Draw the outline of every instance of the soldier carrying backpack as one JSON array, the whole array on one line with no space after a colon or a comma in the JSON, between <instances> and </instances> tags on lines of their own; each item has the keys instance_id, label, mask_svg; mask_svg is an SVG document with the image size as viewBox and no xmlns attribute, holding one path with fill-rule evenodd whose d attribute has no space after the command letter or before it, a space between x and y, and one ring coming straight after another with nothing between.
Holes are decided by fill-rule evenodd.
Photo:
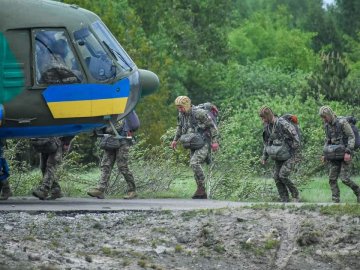
<instances>
[{"instance_id":1,"label":"soldier carrying backpack","mask_svg":"<svg viewBox=\"0 0 360 270\"><path fill-rule=\"evenodd\" d=\"M274 176L275 183L281 200L283 202L289 202L289 192L290 192L295 202L299 202L299 194L298 190L294 184L289 178L290 174L293 169L300 147L300 141L298 131L293 123L294 120L290 121L283 117L277 117L269 107L265 106L260 108L259 115L262 120L264 125L263 137L264 147L261 161L264 165L269 157L275 161Z\"/></svg>"},{"instance_id":2,"label":"soldier carrying backpack","mask_svg":"<svg viewBox=\"0 0 360 270\"><path fill-rule=\"evenodd\" d=\"M341 171L341 179L343 183L352 189L357 198L357 202L360 203L360 187L350 179L351 169L351 163L352 157L355 147L355 137L353 129L347 119L343 117L337 117L333 111L329 106L322 106L319 111L319 116L323 119L326 138L323 150L322 162L328 161L330 166L329 178L329 182L332 193L332 198L333 202L338 203L340 202L340 192L337 181Z\"/></svg>"},{"instance_id":3,"label":"soldier carrying backpack","mask_svg":"<svg viewBox=\"0 0 360 270\"><path fill-rule=\"evenodd\" d=\"M195 199L207 199L207 194L205 188L205 175L201 166L208 158L211 151L218 151L219 145L217 141L218 133L217 127L215 122L218 111L215 106L209 103L202 104L200 107L192 106L191 101L187 96L180 96L175 99L175 104L178 110L177 130L173 140L171 143L171 147L175 149L179 140L182 143L183 147L190 150L190 165L194 173L197 189L192 198ZM213 111L213 116L210 115L209 111Z\"/></svg>"}]
</instances>

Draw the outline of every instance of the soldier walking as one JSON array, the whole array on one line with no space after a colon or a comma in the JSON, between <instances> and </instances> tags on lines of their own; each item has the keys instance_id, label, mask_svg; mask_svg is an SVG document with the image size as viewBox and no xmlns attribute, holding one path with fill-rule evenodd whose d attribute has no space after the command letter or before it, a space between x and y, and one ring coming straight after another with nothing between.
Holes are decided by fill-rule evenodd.
<instances>
[{"instance_id":1,"label":"soldier walking","mask_svg":"<svg viewBox=\"0 0 360 270\"><path fill-rule=\"evenodd\" d=\"M205 188L205 175L201 165L206 161L212 151L217 151L219 147L217 140L218 132L216 125L206 110L197 108L191 105L191 100L186 96L180 96L175 99L175 104L178 110L177 130L171 145L172 149L176 149L178 140L182 143L184 147L190 149L190 165L194 173L195 180L197 185L197 189L195 193L192 197L194 199L207 199L207 194Z\"/></svg>"},{"instance_id":2,"label":"soldier walking","mask_svg":"<svg viewBox=\"0 0 360 270\"><path fill-rule=\"evenodd\" d=\"M125 119L117 123L115 127L117 131L122 138L118 139L112 137L102 138L105 139L119 140L115 142L118 144L115 148L104 148L104 153L102 158L100 167L101 169L101 174L99 183L97 188L90 189L87 193L88 195L94 197L101 199L105 199L105 192L108 186L109 181L111 174L112 169L116 161L119 173L123 175L128 187L127 195L123 199L132 199L137 197L136 188L134 177L128 166L129 155L129 151L132 144L132 136L134 131L139 128L140 123L135 111L132 111ZM105 129L105 134L112 136L115 135L110 126Z\"/></svg>"},{"instance_id":3,"label":"soldier walking","mask_svg":"<svg viewBox=\"0 0 360 270\"><path fill-rule=\"evenodd\" d=\"M277 117L269 107L264 106L259 110L259 115L262 120L264 125L263 138L264 145L262 158L261 159L262 164L265 164L269 156L275 161L274 173L273 175L280 198L281 202L289 202L289 192L291 193L292 197L295 202L299 202L299 194L298 190L294 184L289 178L298 157L300 145L300 141L298 133L295 127L285 119L281 117Z\"/></svg>"},{"instance_id":4,"label":"soldier walking","mask_svg":"<svg viewBox=\"0 0 360 270\"><path fill-rule=\"evenodd\" d=\"M357 202L360 203L360 187L350 179L351 171L351 164L355 141L355 135L348 121L344 118L338 118L329 106L322 106L319 111L319 114L323 121L326 137L324 148L324 154L321 159L329 162L330 169L329 176L329 182L332 194L332 201L336 203L340 203L340 191L337 182L339 175L343 183L352 189L357 198Z\"/></svg>"},{"instance_id":5,"label":"soldier walking","mask_svg":"<svg viewBox=\"0 0 360 270\"><path fill-rule=\"evenodd\" d=\"M45 199L54 200L63 197L60 186L58 182L59 178L57 171L62 161L63 152L67 150L70 144L70 142L73 136L69 136L67 137L63 137L41 138L32 140L32 144L36 151L40 152L40 168L43 176L41 184L33 191L32 195L42 200L47 200Z\"/></svg>"}]
</instances>

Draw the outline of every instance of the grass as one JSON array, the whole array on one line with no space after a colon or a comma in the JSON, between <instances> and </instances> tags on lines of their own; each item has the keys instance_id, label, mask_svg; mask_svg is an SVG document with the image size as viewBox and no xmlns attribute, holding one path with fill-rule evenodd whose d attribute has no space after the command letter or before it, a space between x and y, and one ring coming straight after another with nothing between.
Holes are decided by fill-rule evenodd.
<instances>
[{"instance_id":1,"label":"grass","mask_svg":"<svg viewBox=\"0 0 360 270\"><path fill-rule=\"evenodd\" d=\"M175 179L170 185L170 189L166 191L160 191L155 193L153 192L142 192L140 195L141 198L156 198L160 199L165 198L187 198L185 199L191 198L193 194L196 189L196 185L195 181L191 172L189 171L190 172L186 174L184 178L179 179Z\"/></svg>"},{"instance_id":2,"label":"grass","mask_svg":"<svg viewBox=\"0 0 360 270\"><path fill-rule=\"evenodd\" d=\"M331 192L327 177L319 177L321 178L316 178L309 182L304 186L300 187L300 194L302 202L331 202ZM341 182L340 178L338 181L338 185L340 189L340 196L341 202L346 203L356 203L356 198L352 190ZM360 177L352 177L353 181L360 185Z\"/></svg>"},{"instance_id":3,"label":"grass","mask_svg":"<svg viewBox=\"0 0 360 270\"><path fill-rule=\"evenodd\" d=\"M61 175L61 179L60 183L65 196L74 197L89 197L86 193L88 189L97 186L100 176L100 169L95 167L89 170L79 172L75 171L64 171ZM162 190L155 192L147 191L140 188L138 191L139 198L167 198L190 199L196 189L196 184L192 172L190 168L185 168L180 178L179 175L173 177L178 177L171 182L168 190ZM301 200L303 202L320 203L327 202L331 202L331 192L327 176L310 179L305 185L299 187ZM246 180L247 182L251 181L257 187L256 192L252 190L247 191L253 196L247 197L240 196L232 198L229 200L239 201L270 202L277 198L277 193L274 180L270 178L255 178ZM32 189L38 185L41 180L41 171L37 169L22 175L20 181L17 180L17 174L12 175L9 180L15 196L31 195ZM339 178L338 183L340 190L341 198L341 202L346 203L356 203L356 198L351 189L343 184ZM122 198L123 192L106 197L109 198ZM353 181L360 185L360 176L352 177ZM124 181L121 177L120 181Z\"/></svg>"}]
</instances>

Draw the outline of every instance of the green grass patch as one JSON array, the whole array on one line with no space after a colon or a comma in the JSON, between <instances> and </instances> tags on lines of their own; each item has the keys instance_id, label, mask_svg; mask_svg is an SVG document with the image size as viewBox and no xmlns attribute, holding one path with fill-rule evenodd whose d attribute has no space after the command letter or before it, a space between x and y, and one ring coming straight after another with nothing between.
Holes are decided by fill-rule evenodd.
<instances>
[{"instance_id":1,"label":"green grass patch","mask_svg":"<svg viewBox=\"0 0 360 270\"><path fill-rule=\"evenodd\" d=\"M314 202L312 203L321 202L331 202L331 192L327 177L319 177L307 182L306 185L300 187L300 193L301 201L306 202ZM343 184L339 178L338 185L340 189L340 196L341 202L346 203L356 203L356 198L353 192L350 188ZM360 177L352 177L353 181L360 185Z\"/></svg>"}]
</instances>

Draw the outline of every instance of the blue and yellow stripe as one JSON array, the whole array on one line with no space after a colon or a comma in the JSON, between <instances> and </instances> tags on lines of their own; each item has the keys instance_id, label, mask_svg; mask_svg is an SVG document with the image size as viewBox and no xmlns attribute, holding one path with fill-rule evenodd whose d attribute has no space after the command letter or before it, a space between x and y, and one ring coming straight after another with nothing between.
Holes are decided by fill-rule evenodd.
<instances>
[{"instance_id":1,"label":"blue and yellow stripe","mask_svg":"<svg viewBox=\"0 0 360 270\"><path fill-rule=\"evenodd\" d=\"M102 116L116 114L122 114L125 110L130 92L130 80L125 78L112 85L100 84L82 84L60 85L54 85L50 86L43 92L43 96L54 118L68 118L85 117Z\"/></svg>"}]
</instances>

